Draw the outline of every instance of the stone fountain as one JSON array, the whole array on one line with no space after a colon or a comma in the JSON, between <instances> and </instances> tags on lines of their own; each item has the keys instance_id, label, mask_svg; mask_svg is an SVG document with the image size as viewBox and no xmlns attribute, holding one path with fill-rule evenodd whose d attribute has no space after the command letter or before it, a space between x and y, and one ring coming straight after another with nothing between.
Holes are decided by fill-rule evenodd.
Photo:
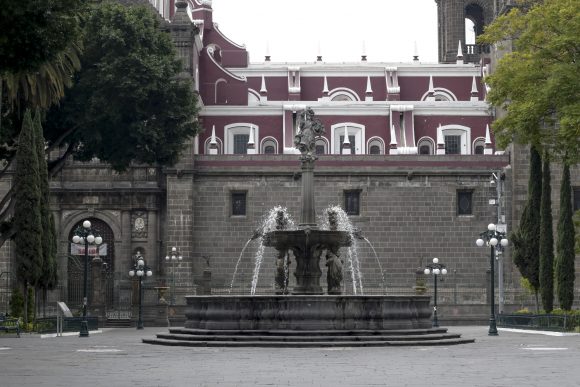
<instances>
[{"instance_id":1,"label":"stone fountain","mask_svg":"<svg viewBox=\"0 0 580 387\"><path fill-rule=\"evenodd\" d=\"M146 343L168 345L197 346L293 346L297 347L342 345L357 346L439 344L449 345L474 341L462 339L457 335L448 334L446 329L431 328L429 296L341 295L342 269L341 248L350 246L353 242L351 233L337 230L335 214L329 213L329 229L322 229L316 224L314 183L315 145L316 138L324 134L324 127L308 107L299 117L299 132L295 137L295 144L301 153L300 159L302 172L302 203L301 222L296 230L286 230L282 212L277 215L275 230L267 232L262 236L263 244L276 249L277 271L275 276L276 294L262 295L187 296L186 320L184 328L171 328L169 334L158 334L156 339L142 339ZM288 289L288 250L293 253L296 264L294 271L296 286L292 289ZM322 274L320 258L325 258L327 269L327 284L326 295L320 284Z\"/></svg>"}]
</instances>

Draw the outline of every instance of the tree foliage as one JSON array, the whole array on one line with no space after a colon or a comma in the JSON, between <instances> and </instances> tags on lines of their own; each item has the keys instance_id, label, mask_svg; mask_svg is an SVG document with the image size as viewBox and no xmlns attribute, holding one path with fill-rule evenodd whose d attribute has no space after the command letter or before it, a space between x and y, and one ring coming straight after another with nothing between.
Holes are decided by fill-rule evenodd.
<instances>
[{"instance_id":1,"label":"tree foliage","mask_svg":"<svg viewBox=\"0 0 580 387\"><path fill-rule=\"evenodd\" d=\"M556 268L557 290L558 297L561 309L567 310L571 310L574 299L575 261L574 245L575 243L575 232L572 217L570 174L569 167L564 164L560 194L560 212L557 230L558 237L557 242L557 257Z\"/></svg>"},{"instance_id":2,"label":"tree foliage","mask_svg":"<svg viewBox=\"0 0 580 387\"><path fill-rule=\"evenodd\" d=\"M580 100L579 96L580 84L580 42L578 38L580 34L580 0L519 0L520 7L513 8L509 13L500 16L486 28L485 33L479 37L479 42L502 45L507 42L512 44L513 51L506 54L501 58L495 71L485 79L491 88L487 98L493 105L505 109L506 115L497 119L492 126L500 145L505 146L512 141L534 145L539 149L547 148L553 156L561 158L565 155L573 158L570 163L576 162L580 156Z\"/></svg>"},{"instance_id":3,"label":"tree foliage","mask_svg":"<svg viewBox=\"0 0 580 387\"><path fill-rule=\"evenodd\" d=\"M550 313L553 309L554 291L553 281L554 277L554 250L551 202L551 177L549 156L544 156L543 168L541 202L540 214L541 218L540 231L540 250L539 273L540 292L543 306L546 313Z\"/></svg>"},{"instance_id":4,"label":"tree foliage","mask_svg":"<svg viewBox=\"0 0 580 387\"><path fill-rule=\"evenodd\" d=\"M519 229L511 234L511 239L514 245L513 254L514 262L518 268L522 276L528 280L537 293L540 285L539 278L539 257L540 225L540 210L541 196L542 174L541 157L535 147L531 147L530 152L530 173L528 185L528 199L521 216Z\"/></svg>"},{"instance_id":5,"label":"tree foliage","mask_svg":"<svg viewBox=\"0 0 580 387\"><path fill-rule=\"evenodd\" d=\"M38 161L39 169L39 181L38 181L40 193L40 211L42 231L42 269L38 284L43 289L51 289L55 287L57 283L57 265L56 260L57 250L56 233L53 215L50 210L50 197L48 173L45 149L45 143L41 124L40 113L37 109L33 122L34 130L35 150Z\"/></svg>"},{"instance_id":6,"label":"tree foliage","mask_svg":"<svg viewBox=\"0 0 580 387\"><path fill-rule=\"evenodd\" d=\"M42 270L42 246L41 237L42 233L40 207L41 195L39 187L39 171L37 155L35 151L34 129L30 112L28 109L24 116L23 126L19 138L19 143L16 161L16 168L14 182L15 187L13 227L16 231L14 236L16 263L16 272L18 280L25 286L30 285L36 286L41 276Z\"/></svg>"},{"instance_id":7,"label":"tree foliage","mask_svg":"<svg viewBox=\"0 0 580 387\"><path fill-rule=\"evenodd\" d=\"M34 72L44 63L52 61L56 56L68 46L72 37L80 34L79 15L84 3L82 0L21 0L19 1L3 1L0 10L0 65L1 72Z\"/></svg>"},{"instance_id":8,"label":"tree foliage","mask_svg":"<svg viewBox=\"0 0 580 387\"><path fill-rule=\"evenodd\" d=\"M133 162L152 164L172 165L177 161L187 139L196 135L198 130L196 98L190 78L179 76L182 66L169 35L160 30L158 19L149 8L141 7L127 7L114 3L103 3L91 9L84 26L85 36L82 70L78 73L75 83L59 106L52 108L47 117L48 139L60 142L62 134L70 152L77 160L87 161L95 157L110 163L117 170L123 170Z\"/></svg>"}]
</instances>

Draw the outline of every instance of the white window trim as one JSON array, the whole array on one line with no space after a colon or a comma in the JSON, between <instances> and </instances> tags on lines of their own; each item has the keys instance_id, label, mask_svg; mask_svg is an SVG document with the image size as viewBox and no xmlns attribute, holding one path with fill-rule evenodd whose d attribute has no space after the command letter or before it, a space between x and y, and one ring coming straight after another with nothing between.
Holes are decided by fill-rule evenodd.
<instances>
[{"instance_id":1,"label":"white window trim","mask_svg":"<svg viewBox=\"0 0 580 387\"><path fill-rule=\"evenodd\" d=\"M436 150L436 147L435 142L431 137L427 136L422 136L417 142L417 154L420 155L420 148L422 144L422 142L429 142L430 148L431 146L431 151L430 155L431 155L435 154Z\"/></svg>"},{"instance_id":2,"label":"white window trim","mask_svg":"<svg viewBox=\"0 0 580 387\"><path fill-rule=\"evenodd\" d=\"M233 154L233 149L234 145L233 136L237 134L250 134L250 126L254 127L254 144L260 143L259 130L259 126L249 123L234 123L224 126L224 154Z\"/></svg>"},{"instance_id":3,"label":"white window trim","mask_svg":"<svg viewBox=\"0 0 580 387\"><path fill-rule=\"evenodd\" d=\"M226 83L227 85L227 81L225 79L221 78L217 80L216 81L214 87L214 103L217 104L218 90L218 85L221 83Z\"/></svg>"},{"instance_id":4,"label":"white window trim","mask_svg":"<svg viewBox=\"0 0 580 387\"><path fill-rule=\"evenodd\" d=\"M208 155L210 154L209 150L210 148L211 136L205 140L204 147L204 154ZM216 136L216 141L218 152L218 154L223 154L223 143L221 139Z\"/></svg>"},{"instance_id":5,"label":"white window trim","mask_svg":"<svg viewBox=\"0 0 580 387\"><path fill-rule=\"evenodd\" d=\"M438 95L440 95L444 96L450 100L446 102L455 101L457 101L457 98L454 93L449 90L445 88L436 87L433 89L434 93L434 97ZM421 97L421 101L426 101L429 93L429 91L428 91ZM438 102L444 102L442 101L435 101Z\"/></svg>"},{"instance_id":6,"label":"white window trim","mask_svg":"<svg viewBox=\"0 0 580 387\"><path fill-rule=\"evenodd\" d=\"M264 150L268 142L273 142L274 144L275 150L274 154L278 154L279 145L277 140L273 137L268 136L261 140L260 145L260 154L264 154L265 153Z\"/></svg>"},{"instance_id":7,"label":"white window trim","mask_svg":"<svg viewBox=\"0 0 580 387\"><path fill-rule=\"evenodd\" d=\"M348 96L351 100L352 101L360 101L360 97L358 95L354 90L347 88L342 87L340 88L336 88L330 91L329 92L329 101L333 102L332 101L332 99L338 96L343 95ZM335 101L338 102L349 102L347 101Z\"/></svg>"},{"instance_id":8,"label":"white window trim","mask_svg":"<svg viewBox=\"0 0 580 387\"><path fill-rule=\"evenodd\" d=\"M258 105L260 101L261 96L260 95L256 90L249 88L248 91L248 105ZM251 100L250 98L252 97L256 99L255 100Z\"/></svg>"},{"instance_id":9,"label":"white window trim","mask_svg":"<svg viewBox=\"0 0 580 387\"><path fill-rule=\"evenodd\" d=\"M324 153L325 155L329 154L329 142L327 138L325 137L321 137L316 139L316 143L321 142L325 143L324 144ZM318 145L317 143L316 145Z\"/></svg>"},{"instance_id":10,"label":"white window trim","mask_svg":"<svg viewBox=\"0 0 580 387\"><path fill-rule=\"evenodd\" d=\"M341 135L344 135L344 128L346 124L348 131L348 135L355 135L355 154L365 154L365 147L362 145L366 143L365 138L365 126L360 124L349 122L344 122L342 123L338 123L331 126L331 154L341 154L341 148L342 144L338 144Z\"/></svg>"},{"instance_id":11,"label":"white window trim","mask_svg":"<svg viewBox=\"0 0 580 387\"><path fill-rule=\"evenodd\" d=\"M379 154L385 154L385 144L383 139L377 136L373 137L372 137L367 141L366 150L366 154L370 154L370 148L373 142L378 142L381 149Z\"/></svg>"},{"instance_id":12,"label":"white window trim","mask_svg":"<svg viewBox=\"0 0 580 387\"><path fill-rule=\"evenodd\" d=\"M475 149L478 142L480 142L483 146L485 150L485 137L477 137L472 143L472 151L474 155L475 153Z\"/></svg>"},{"instance_id":13,"label":"white window trim","mask_svg":"<svg viewBox=\"0 0 580 387\"><path fill-rule=\"evenodd\" d=\"M461 155L467 155L471 154L471 128L461 125L454 125L453 124L449 125L441 126L437 128L438 137L444 138L447 135L461 135Z\"/></svg>"}]
</instances>

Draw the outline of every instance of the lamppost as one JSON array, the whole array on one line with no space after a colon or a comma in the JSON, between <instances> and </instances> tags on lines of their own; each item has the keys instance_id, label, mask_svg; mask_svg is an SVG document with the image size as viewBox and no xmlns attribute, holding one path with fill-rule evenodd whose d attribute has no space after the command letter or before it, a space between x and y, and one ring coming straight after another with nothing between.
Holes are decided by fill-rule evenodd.
<instances>
[{"instance_id":1,"label":"lamppost","mask_svg":"<svg viewBox=\"0 0 580 387\"><path fill-rule=\"evenodd\" d=\"M176 247L172 247L170 253L165 258L165 259L167 263L171 263L172 269L172 279L171 296L171 300L170 304L173 305L175 304L175 264L181 262L183 258L179 251L178 251Z\"/></svg>"},{"instance_id":2,"label":"lamppost","mask_svg":"<svg viewBox=\"0 0 580 387\"><path fill-rule=\"evenodd\" d=\"M432 327L439 327L438 319L437 314L437 280L439 275L446 275L447 271L446 266L440 263L438 258L433 258L432 263L427 264L424 270L425 275L433 274L434 282L434 301L433 314Z\"/></svg>"},{"instance_id":3,"label":"lamppost","mask_svg":"<svg viewBox=\"0 0 580 387\"><path fill-rule=\"evenodd\" d=\"M88 337L89 335L87 316L87 305L88 283L88 251L89 245L99 245L103 242L102 238L91 229L91 223L88 219L82 223L82 227L77 227L72 238L72 242L80 245L84 245L84 285L83 308L83 318L81 322L79 337Z\"/></svg>"},{"instance_id":4,"label":"lamppost","mask_svg":"<svg viewBox=\"0 0 580 387\"><path fill-rule=\"evenodd\" d=\"M484 244L490 248L490 319L488 335L493 336L498 335L495 316L494 275L494 265L496 249L502 249L508 245L508 240L505 235L505 233L497 231L495 223L489 223L487 231L480 233L480 238L476 240L477 247L482 247Z\"/></svg>"},{"instance_id":5,"label":"lamppost","mask_svg":"<svg viewBox=\"0 0 580 387\"><path fill-rule=\"evenodd\" d=\"M148 277L152 276L152 272L149 267L145 265L145 262L139 251L137 251L134 263L132 268L129 272L129 276L132 277L137 276L139 280L139 289L138 320L136 329L143 329L142 307L143 289L143 277Z\"/></svg>"}]
</instances>

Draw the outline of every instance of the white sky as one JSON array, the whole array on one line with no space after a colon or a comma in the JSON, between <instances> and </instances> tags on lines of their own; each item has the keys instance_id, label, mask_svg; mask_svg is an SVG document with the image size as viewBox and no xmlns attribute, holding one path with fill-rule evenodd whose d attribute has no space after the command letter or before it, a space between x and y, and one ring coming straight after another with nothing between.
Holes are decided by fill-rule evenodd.
<instances>
[{"instance_id":1,"label":"white sky","mask_svg":"<svg viewBox=\"0 0 580 387\"><path fill-rule=\"evenodd\" d=\"M319 44L324 61L333 62L355 62L360 60L364 39L369 62L411 62L414 52L414 42L416 42L421 62L437 63L438 59L437 46L437 8L434 0L213 0L213 18L219 25L220 30L229 38L239 44L245 44L249 52L251 62L262 62L268 45L273 62L315 62Z\"/></svg>"}]
</instances>

